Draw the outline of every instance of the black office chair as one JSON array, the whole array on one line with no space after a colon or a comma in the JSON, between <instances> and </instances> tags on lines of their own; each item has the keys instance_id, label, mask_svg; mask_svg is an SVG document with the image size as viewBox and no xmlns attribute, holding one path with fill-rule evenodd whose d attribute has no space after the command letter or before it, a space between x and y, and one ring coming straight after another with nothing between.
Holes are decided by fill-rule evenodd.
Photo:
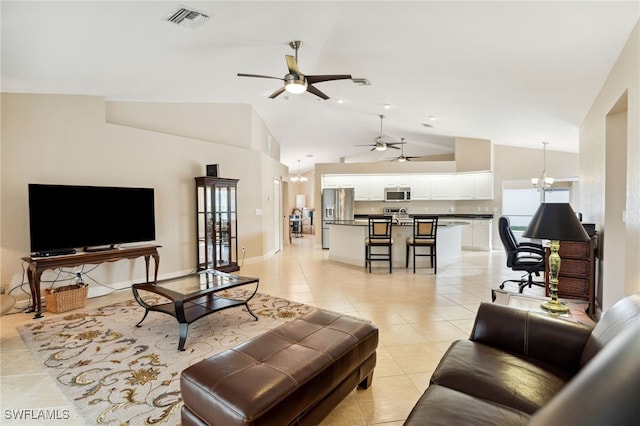
<instances>
[{"instance_id":1,"label":"black office chair","mask_svg":"<svg viewBox=\"0 0 640 426\"><path fill-rule=\"evenodd\" d=\"M499 218L499 234L507 256L507 266L515 271L524 271L528 277L523 276L520 280L506 280L499 286L502 290L507 282L511 282L518 283L519 290L520 294L527 285L530 289L533 285L545 287L545 282L533 281L533 274L539 276L545 269L545 254L542 245L528 242L518 243L510 227L510 223L509 218L503 216Z\"/></svg>"},{"instance_id":2,"label":"black office chair","mask_svg":"<svg viewBox=\"0 0 640 426\"><path fill-rule=\"evenodd\" d=\"M368 267L370 273L372 261L389 261L389 272L392 273L392 247L393 243L392 236L392 216L372 215L368 219L368 236L365 240L365 267ZM374 247L384 249L381 251L371 252Z\"/></svg>"},{"instance_id":3,"label":"black office chair","mask_svg":"<svg viewBox=\"0 0 640 426\"><path fill-rule=\"evenodd\" d=\"M409 251L413 247L413 271L415 274L416 268L416 257L424 256L429 257L431 266L434 270L435 275L437 272L437 256L436 243L438 216L418 215L413 217L413 233L412 237L407 237L406 242L406 263L405 267L408 268L409 262ZM417 249L425 247L429 249L428 253L422 252L418 254Z\"/></svg>"}]
</instances>

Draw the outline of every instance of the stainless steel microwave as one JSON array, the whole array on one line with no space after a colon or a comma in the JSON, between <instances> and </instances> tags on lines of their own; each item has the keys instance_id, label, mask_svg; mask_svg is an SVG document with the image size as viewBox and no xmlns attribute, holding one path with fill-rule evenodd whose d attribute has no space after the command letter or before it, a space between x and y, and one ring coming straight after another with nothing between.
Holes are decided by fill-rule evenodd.
<instances>
[{"instance_id":1,"label":"stainless steel microwave","mask_svg":"<svg viewBox=\"0 0 640 426\"><path fill-rule=\"evenodd\" d=\"M410 188L392 187L394 188L385 188L384 195L384 200L387 202L397 202L410 201L411 197L411 192Z\"/></svg>"}]
</instances>

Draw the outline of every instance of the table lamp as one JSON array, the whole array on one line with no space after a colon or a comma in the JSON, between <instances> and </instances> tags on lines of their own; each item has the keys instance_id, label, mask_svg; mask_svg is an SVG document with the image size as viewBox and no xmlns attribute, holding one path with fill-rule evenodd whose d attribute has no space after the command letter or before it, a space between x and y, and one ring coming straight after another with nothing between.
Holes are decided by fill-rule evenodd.
<instances>
[{"instance_id":1,"label":"table lamp","mask_svg":"<svg viewBox=\"0 0 640 426\"><path fill-rule=\"evenodd\" d=\"M549 273L549 288L551 299L540 306L543 310L553 313L558 314L569 312L569 308L558 300L558 277L561 261L559 254L560 241L577 241L584 242L589 241L589 237L569 203L542 203L537 210L522 237L544 240L550 240Z\"/></svg>"}]
</instances>

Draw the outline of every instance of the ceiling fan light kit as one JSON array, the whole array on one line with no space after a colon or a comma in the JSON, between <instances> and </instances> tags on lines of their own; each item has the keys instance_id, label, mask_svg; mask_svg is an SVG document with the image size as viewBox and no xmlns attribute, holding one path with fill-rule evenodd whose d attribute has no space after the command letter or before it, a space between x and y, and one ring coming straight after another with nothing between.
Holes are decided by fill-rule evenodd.
<instances>
[{"instance_id":1,"label":"ceiling fan light kit","mask_svg":"<svg viewBox=\"0 0 640 426\"><path fill-rule=\"evenodd\" d=\"M308 86L306 81L298 79L291 75L287 75L285 78L285 90L290 93L295 94L300 94L306 91Z\"/></svg>"}]
</instances>

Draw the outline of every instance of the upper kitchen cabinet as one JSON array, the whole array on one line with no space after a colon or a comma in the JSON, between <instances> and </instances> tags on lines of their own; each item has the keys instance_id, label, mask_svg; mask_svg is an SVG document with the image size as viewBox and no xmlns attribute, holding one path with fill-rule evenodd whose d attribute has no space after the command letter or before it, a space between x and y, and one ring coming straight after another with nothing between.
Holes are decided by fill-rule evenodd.
<instances>
[{"instance_id":1,"label":"upper kitchen cabinet","mask_svg":"<svg viewBox=\"0 0 640 426\"><path fill-rule=\"evenodd\" d=\"M412 200L429 200L433 199L432 190L432 176L427 174L422 175L412 175L410 189L411 187L411 196Z\"/></svg>"},{"instance_id":2,"label":"upper kitchen cabinet","mask_svg":"<svg viewBox=\"0 0 640 426\"><path fill-rule=\"evenodd\" d=\"M323 175L323 183L322 188L354 188L354 175Z\"/></svg>"},{"instance_id":3,"label":"upper kitchen cabinet","mask_svg":"<svg viewBox=\"0 0 640 426\"><path fill-rule=\"evenodd\" d=\"M392 175L388 175L384 176L384 187L410 187L411 183L411 175L407 174L394 174Z\"/></svg>"},{"instance_id":4,"label":"upper kitchen cabinet","mask_svg":"<svg viewBox=\"0 0 640 426\"><path fill-rule=\"evenodd\" d=\"M474 173L459 173L455 175L456 200L486 200L493 199L493 172L476 172Z\"/></svg>"},{"instance_id":5,"label":"upper kitchen cabinet","mask_svg":"<svg viewBox=\"0 0 640 426\"><path fill-rule=\"evenodd\" d=\"M384 201L384 176L368 175L355 175L353 178L354 190L354 197L355 201Z\"/></svg>"},{"instance_id":6,"label":"upper kitchen cabinet","mask_svg":"<svg viewBox=\"0 0 640 426\"><path fill-rule=\"evenodd\" d=\"M432 199L437 200L456 200L455 181L455 174L438 174L432 176Z\"/></svg>"}]
</instances>

